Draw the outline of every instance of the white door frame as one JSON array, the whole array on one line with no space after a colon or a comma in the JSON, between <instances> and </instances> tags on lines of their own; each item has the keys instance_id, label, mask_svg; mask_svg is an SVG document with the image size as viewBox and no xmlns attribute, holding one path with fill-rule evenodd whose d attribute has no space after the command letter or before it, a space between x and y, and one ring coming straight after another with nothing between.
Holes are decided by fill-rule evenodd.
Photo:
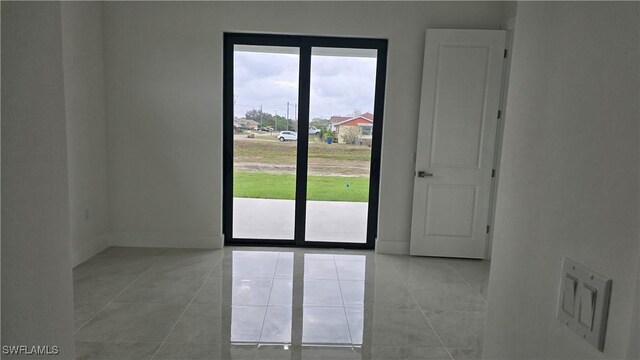
<instances>
[{"instance_id":1,"label":"white door frame","mask_svg":"<svg viewBox=\"0 0 640 360\"><path fill-rule=\"evenodd\" d=\"M492 252L495 217L500 167L505 120L506 122L506 113L508 90L513 44L514 33L516 17L512 16L504 21L501 25L500 29L506 31L506 42L505 47L507 50L503 72L502 86L501 90L500 101L501 116L498 120L494 156L494 166L493 164L494 174L490 197L488 224L490 228L487 239L486 253L484 258L490 261Z\"/></svg>"}]
</instances>

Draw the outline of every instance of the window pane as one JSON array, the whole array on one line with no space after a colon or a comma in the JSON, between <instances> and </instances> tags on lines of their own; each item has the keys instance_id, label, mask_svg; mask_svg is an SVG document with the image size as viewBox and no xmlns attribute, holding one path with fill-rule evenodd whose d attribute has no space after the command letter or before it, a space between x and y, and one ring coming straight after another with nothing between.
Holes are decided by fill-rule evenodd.
<instances>
[{"instance_id":1,"label":"window pane","mask_svg":"<svg viewBox=\"0 0 640 360\"><path fill-rule=\"evenodd\" d=\"M309 142L307 196L306 240L311 241L366 243L370 167L373 121L377 51L369 49L313 48L311 63L310 121Z\"/></svg>"},{"instance_id":2,"label":"window pane","mask_svg":"<svg viewBox=\"0 0 640 360\"><path fill-rule=\"evenodd\" d=\"M237 239L294 239L294 224L296 177L296 154L297 126L295 114L296 102L298 98L298 84L299 52L298 48L263 46L235 45L234 50L234 173L233 236Z\"/></svg>"}]
</instances>

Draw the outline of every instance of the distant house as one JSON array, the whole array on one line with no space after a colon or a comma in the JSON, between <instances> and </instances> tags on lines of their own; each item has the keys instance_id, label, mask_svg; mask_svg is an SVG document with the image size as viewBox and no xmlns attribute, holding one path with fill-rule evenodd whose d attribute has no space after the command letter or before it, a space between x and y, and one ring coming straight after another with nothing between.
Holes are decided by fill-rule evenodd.
<instances>
[{"instance_id":1,"label":"distant house","mask_svg":"<svg viewBox=\"0 0 640 360\"><path fill-rule=\"evenodd\" d=\"M340 132L345 130L348 127L354 127L356 126L360 128L361 138L362 142L369 144L371 143L373 127L373 114L368 112L357 116L348 117L332 116L330 120L331 120L331 129L334 133L336 139L340 139Z\"/></svg>"},{"instance_id":2,"label":"distant house","mask_svg":"<svg viewBox=\"0 0 640 360\"><path fill-rule=\"evenodd\" d=\"M331 126L331 131L335 131L335 129L334 125L336 124L352 118L352 116L345 116L347 117L341 116L331 116L330 120Z\"/></svg>"},{"instance_id":3,"label":"distant house","mask_svg":"<svg viewBox=\"0 0 640 360\"><path fill-rule=\"evenodd\" d=\"M243 118L236 118L238 117L234 118L234 129L243 130L254 130L258 128L258 122L249 119Z\"/></svg>"}]
</instances>

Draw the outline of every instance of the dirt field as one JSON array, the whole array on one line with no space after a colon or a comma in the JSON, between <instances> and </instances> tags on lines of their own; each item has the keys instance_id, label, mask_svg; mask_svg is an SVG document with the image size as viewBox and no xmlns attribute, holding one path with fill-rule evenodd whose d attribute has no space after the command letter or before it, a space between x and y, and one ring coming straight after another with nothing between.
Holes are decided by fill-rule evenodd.
<instances>
[{"instance_id":1,"label":"dirt field","mask_svg":"<svg viewBox=\"0 0 640 360\"><path fill-rule=\"evenodd\" d=\"M251 139L244 135L236 135L234 139L234 165L236 171L274 173L295 173L296 159L296 150L297 142L279 142L274 136L264 135ZM309 144L309 156L308 163L310 175L353 176L369 176L371 148L367 146L339 144L326 144L313 139Z\"/></svg>"}]
</instances>

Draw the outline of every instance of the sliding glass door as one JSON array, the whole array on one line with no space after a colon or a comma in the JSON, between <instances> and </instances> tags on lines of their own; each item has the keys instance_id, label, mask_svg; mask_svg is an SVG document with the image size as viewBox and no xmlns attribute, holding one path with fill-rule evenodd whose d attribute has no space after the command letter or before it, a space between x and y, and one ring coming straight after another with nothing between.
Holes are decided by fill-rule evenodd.
<instances>
[{"instance_id":1,"label":"sliding glass door","mask_svg":"<svg viewBox=\"0 0 640 360\"><path fill-rule=\"evenodd\" d=\"M310 120L311 130L308 145L308 157L305 240L310 241L353 243L366 243L372 145L373 135L377 49L369 49L312 47L311 63ZM327 131L316 131L319 128Z\"/></svg>"},{"instance_id":2,"label":"sliding glass door","mask_svg":"<svg viewBox=\"0 0 640 360\"><path fill-rule=\"evenodd\" d=\"M288 132L295 133L295 123L290 116L298 96L299 48L287 47L244 45L234 45L233 94L233 237L240 239L273 239L294 240L296 178L297 142Z\"/></svg>"},{"instance_id":3,"label":"sliding glass door","mask_svg":"<svg viewBox=\"0 0 640 360\"><path fill-rule=\"evenodd\" d=\"M224 65L224 229L226 244L315 246L326 247L373 248L376 235L380 154L387 40L246 34L225 34Z\"/></svg>"}]
</instances>

